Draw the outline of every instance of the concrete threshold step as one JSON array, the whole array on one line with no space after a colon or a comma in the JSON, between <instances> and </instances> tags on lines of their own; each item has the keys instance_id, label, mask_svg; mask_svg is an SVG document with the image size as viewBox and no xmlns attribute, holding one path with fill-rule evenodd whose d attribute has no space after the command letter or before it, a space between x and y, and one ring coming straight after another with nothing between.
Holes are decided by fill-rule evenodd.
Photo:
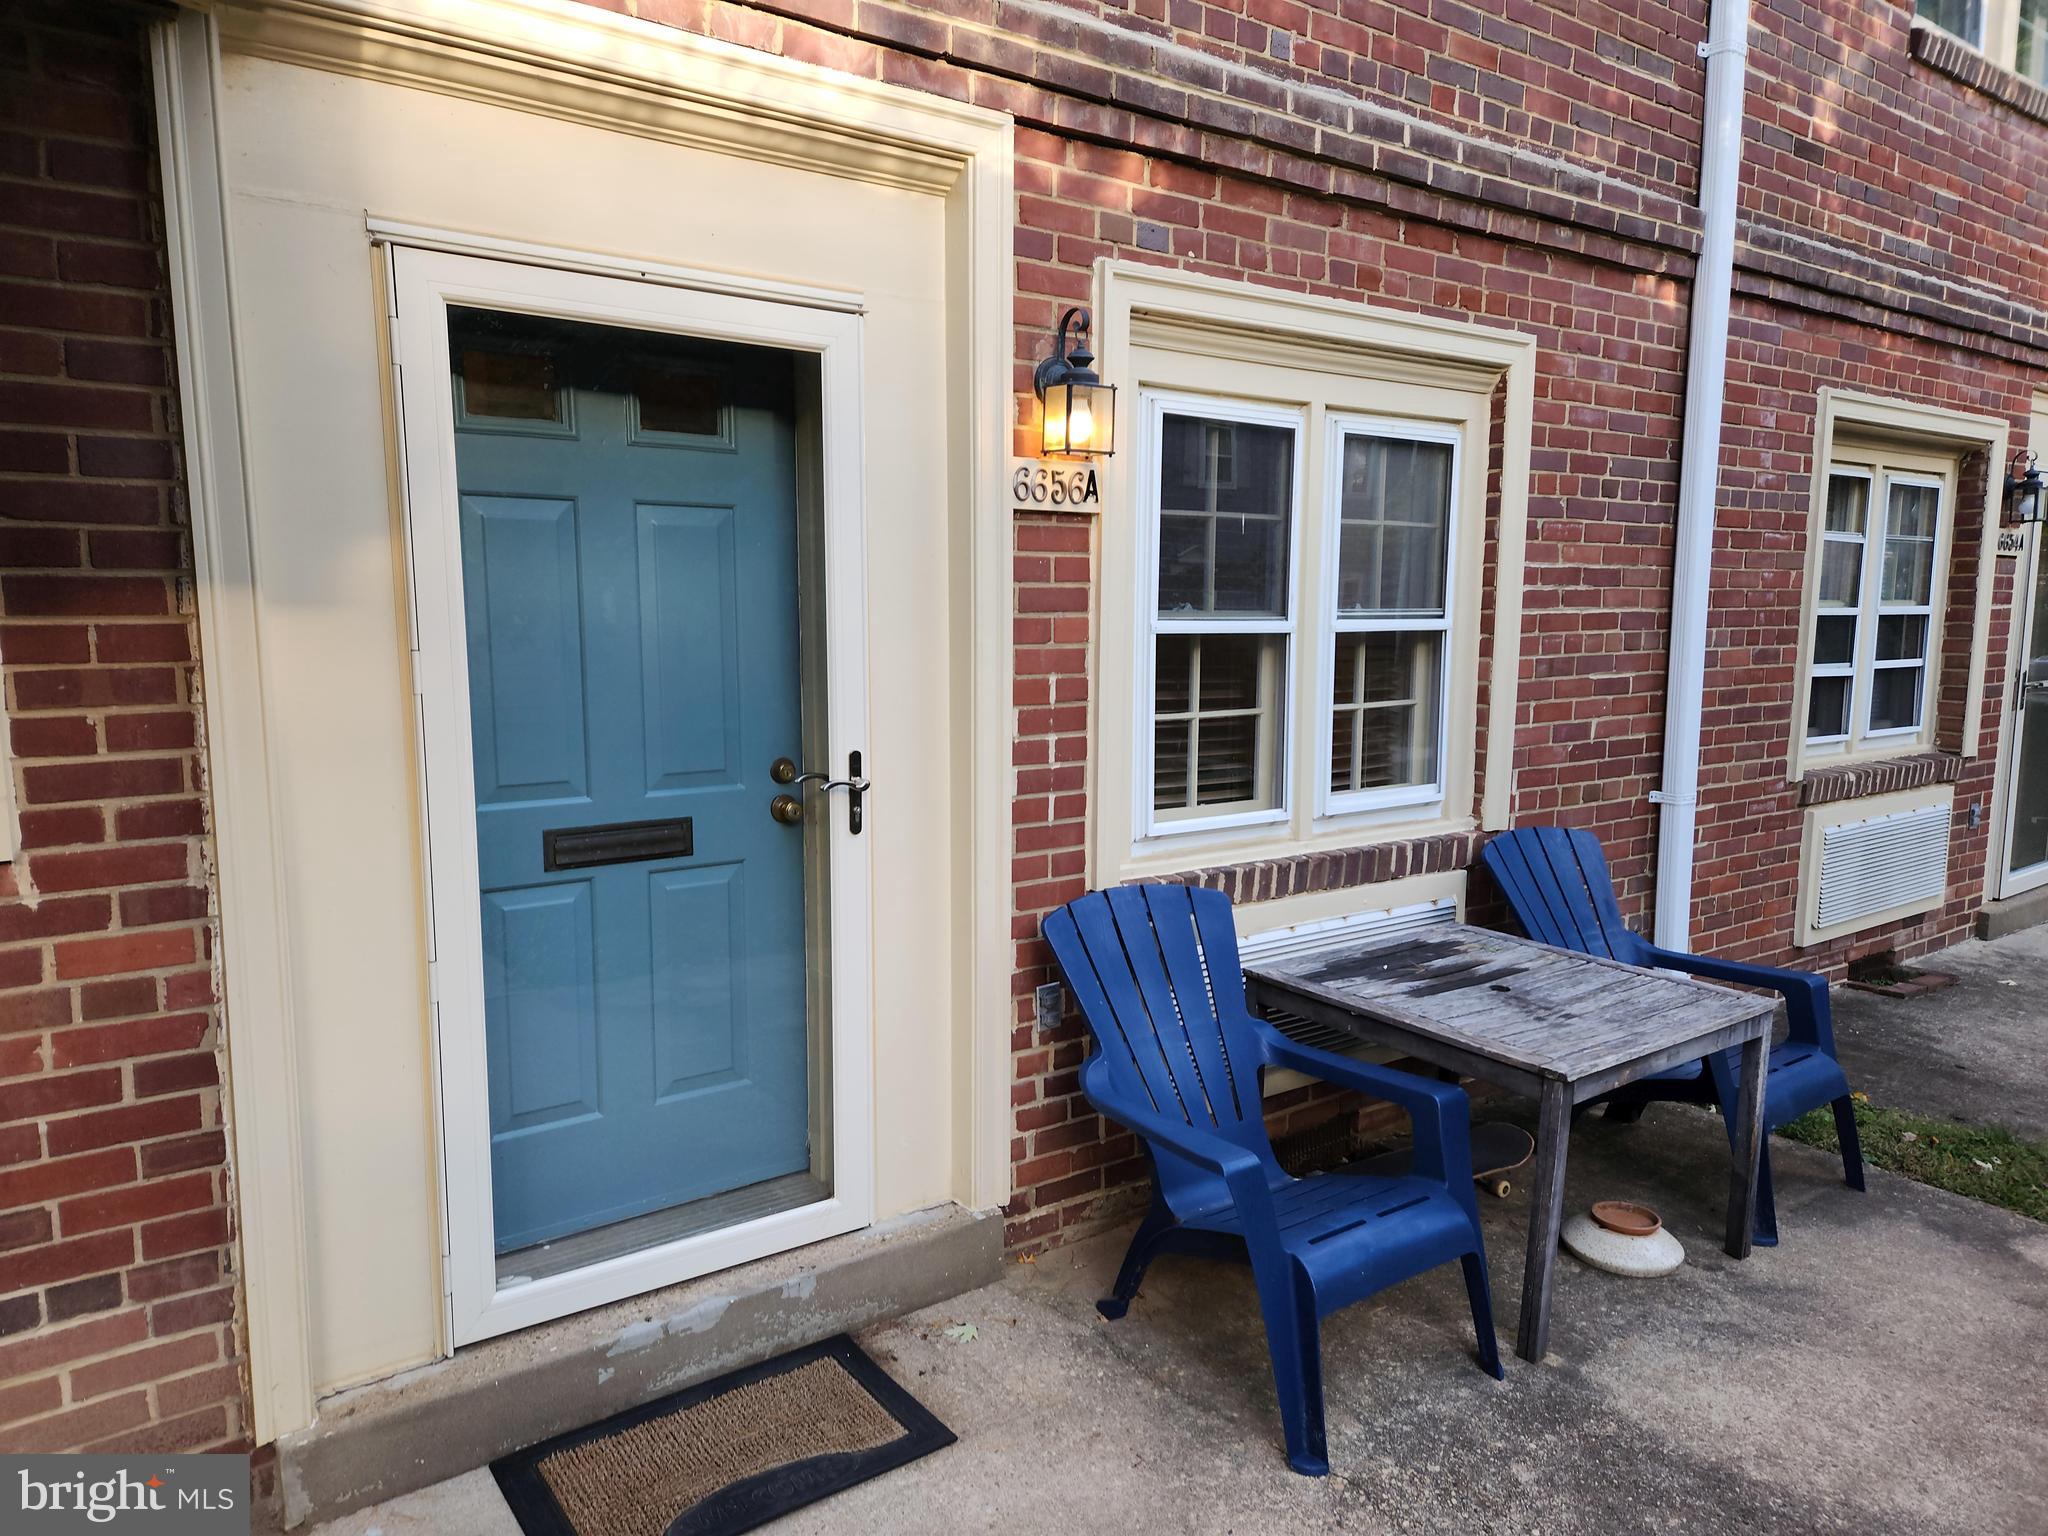
<instances>
[{"instance_id":1,"label":"concrete threshold step","mask_svg":"<svg viewBox=\"0 0 2048 1536\"><path fill-rule=\"evenodd\" d=\"M2048 885L2012 897L1986 901L1976 918L1975 932L1977 938L1986 940L2002 938L2019 931L2048 921Z\"/></svg>"},{"instance_id":2,"label":"concrete threshold step","mask_svg":"<svg viewBox=\"0 0 2048 1536\"><path fill-rule=\"evenodd\" d=\"M454 1357L322 1399L313 1425L278 1441L285 1526L333 1518L482 1466L502 1454L819 1339L899 1316L995 1281L1001 1273L1002 1221L947 1205L459 1350Z\"/></svg>"}]
</instances>

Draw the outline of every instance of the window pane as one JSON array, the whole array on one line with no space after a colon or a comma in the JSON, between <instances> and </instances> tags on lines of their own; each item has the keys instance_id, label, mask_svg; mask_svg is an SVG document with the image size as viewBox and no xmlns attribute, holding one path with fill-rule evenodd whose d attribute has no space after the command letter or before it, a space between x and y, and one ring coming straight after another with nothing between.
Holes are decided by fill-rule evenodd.
<instances>
[{"instance_id":1,"label":"window pane","mask_svg":"<svg viewBox=\"0 0 2048 1536\"><path fill-rule=\"evenodd\" d=\"M1238 805L1254 801L1256 791L1258 740L1262 723L1254 716L1228 716L1202 719L1198 722L1197 781L1197 805L1204 807Z\"/></svg>"},{"instance_id":2,"label":"window pane","mask_svg":"<svg viewBox=\"0 0 2048 1536\"><path fill-rule=\"evenodd\" d=\"M1812 678L1807 733L1810 740L1847 735L1850 691L1850 679L1846 677L1818 677Z\"/></svg>"},{"instance_id":3,"label":"window pane","mask_svg":"<svg viewBox=\"0 0 2048 1536\"><path fill-rule=\"evenodd\" d=\"M1169 414L1165 417L1160 448L1160 612L1167 614L1207 612L1285 616L1289 538L1292 509L1294 432L1287 428Z\"/></svg>"},{"instance_id":4,"label":"window pane","mask_svg":"<svg viewBox=\"0 0 2048 1536\"><path fill-rule=\"evenodd\" d=\"M1924 670L1921 666L1878 670L1872 674L1870 728L1874 731L1915 728L1919 723L1920 697Z\"/></svg>"},{"instance_id":5,"label":"window pane","mask_svg":"<svg viewBox=\"0 0 2048 1536\"><path fill-rule=\"evenodd\" d=\"M558 421L560 414L553 359L542 353L520 353L468 348L459 353L458 366L463 382L463 407L469 416L525 420Z\"/></svg>"},{"instance_id":6,"label":"window pane","mask_svg":"<svg viewBox=\"0 0 2048 1536\"><path fill-rule=\"evenodd\" d=\"M1855 607L1858 601L1863 545L1859 543L1827 538L1823 543L1818 604L1822 607Z\"/></svg>"},{"instance_id":7,"label":"window pane","mask_svg":"<svg viewBox=\"0 0 2048 1536\"><path fill-rule=\"evenodd\" d=\"M1278 803L1278 706L1285 653L1284 637L1264 635L1173 635L1156 637L1153 809L1166 818L1201 811L1266 809Z\"/></svg>"},{"instance_id":8,"label":"window pane","mask_svg":"<svg viewBox=\"0 0 2048 1536\"><path fill-rule=\"evenodd\" d=\"M1191 803L1188 773L1192 720L1182 719L1174 721L1160 720L1155 722L1154 761L1154 810L1161 812L1184 808Z\"/></svg>"},{"instance_id":9,"label":"window pane","mask_svg":"<svg viewBox=\"0 0 2048 1536\"><path fill-rule=\"evenodd\" d=\"M1159 612L1167 614L1202 610L1206 605L1209 575L1209 519L1161 514L1159 528L1160 547Z\"/></svg>"},{"instance_id":10,"label":"window pane","mask_svg":"<svg viewBox=\"0 0 2048 1536\"><path fill-rule=\"evenodd\" d=\"M1161 716L1186 713L1190 710L1192 695L1191 674L1196 643L1194 637L1183 635L1163 635L1156 638L1155 713Z\"/></svg>"},{"instance_id":11,"label":"window pane","mask_svg":"<svg viewBox=\"0 0 2048 1536\"><path fill-rule=\"evenodd\" d=\"M2016 70L2024 77L2040 84L2048 85L2048 0L2020 0Z\"/></svg>"},{"instance_id":12,"label":"window pane","mask_svg":"<svg viewBox=\"0 0 2048 1536\"><path fill-rule=\"evenodd\" d=\"M1200 638L1197 653L1199 665L1199 712L1257 709L1261 704L1263 659L1267 637L1252 635L1209 635Z\"/></svg>"},{"instance_id":13,"label":"window pane","mask_svg":"<svg viewBox=\"0 0 2048 1536\"><path fill-rule=\"evenodd\" d=\"M1884 546L1879 594L1880 602L1925 605L1930 601L1933 544L1931 540L1887 539Z\"/></svg>"},{"instance_id":14,"label":"window pane","mask_svg":"<svg viewBox=\"0 0 2048 1536\"><path fill-rule=\"evenodd\" d=\"M1818 666L1845 665L1853 661L1857 620L1853 615L1823 614L1816 621L1813 663Z\"/></svg>"},{"instance_id":15,"label":"window pane","mask_svg":"<svg viewBox=\"0 0 2048 1536\"><path fill-rule=\"evenodd\" d=\"M1908 484L1895 484L1890 487L1887 532L1892 537L1932 540L1934 534L1938 489L1932 486Z\"/></svg>"},{"instance_id":16,"label":"window pane","mask_svg":"<svg viewBox=\"0 0 2048 1536\"><path fill-rule=\"evenodd\" d=\"M1396 611L1441 614L1445 604L1445 555L1448 529L1452 452L1451 445L1346 434L1343 447L1338 585L1340 609L1347 612Z\"/></svg>"},{"instance_id":17,"label":"window pane","mask_svg":"<svg viewBox=\"0 0 2048 1536\"><path fill-rule=\"evenodd\" d=\"M1878 618L1875 654L1877 661L1923 659L1926 653L1927 617L1918 615L1889 615Z\"/></svg>"},{"instance_id":18,"label":"window pane","mask_svg":"<svg viewBox=\"0 0 2048 1536\"><path fill-rule=\"evenodd\" d=\"M1887 523L1879 590L1880 602L1924 604L1930 601L1936 513L1939 493L1936 487L1894 483L1889 490Z\"/></svg>"},{"instance_id":19,"label":"window pane","mask_svg":"<svg viewBox=\"0 0 2048 1536\"><path fill-rule=\"evenodd\" d=\"M717 438L722 432L720 389L716 377L702 371L687 371L644 362L635 365L632 382L638 403L639 427L648 431Z\"/></svg>"},{"instance_id":20,"label":"window pane","mask_svg":"<svg viewBox=\"0 0 2048 1536\"><path fill-rule=\"evenodd\" d=\"M1915 0L1915 13L1943 29L1973 44L1982 44L1983 0Z\"/></svg>"},{"instance_id":21,"label":"window pane","mask_svg":"<svg viewBox=\"0 0 2048 1536\"><path fill-rule=\"evenodd\" d=\"M1438 632L1341 634L1336 637L1333 673L1331 787L1335 792L1427 784L1436 781L1443 636Z\"/></svg>"},{"instance_id":22,"label":"window pane","mask_svg":"<svg viewBox=\"0 0 2048 1536\"><path fill-rule=\"evenodd\" d=\"M1864 531L1870 482L1865 478L1856 476L1832 475L1829 482L1825 525L1828 532L1860 534Z\"/></svg>"}]
</instances>

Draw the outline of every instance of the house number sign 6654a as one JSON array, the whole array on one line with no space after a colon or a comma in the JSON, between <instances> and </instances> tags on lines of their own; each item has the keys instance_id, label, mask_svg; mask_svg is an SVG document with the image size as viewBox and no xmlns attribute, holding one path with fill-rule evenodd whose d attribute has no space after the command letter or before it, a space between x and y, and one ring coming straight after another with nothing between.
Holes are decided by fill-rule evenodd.
<instances>
[{"instance_id":1,"label":"house number sign 6654a","mask_svg":"<svg viewBox=\"0 0 2048 1536\"><path fill-rule=\"evenodd\" d=\"M1012 497L1017 508L1031 510L1092 512L1100 509L1100 489L1098 471L1090 464L1061 462L1038 459L1013 460Z\"/></svg>"}]
</instances>

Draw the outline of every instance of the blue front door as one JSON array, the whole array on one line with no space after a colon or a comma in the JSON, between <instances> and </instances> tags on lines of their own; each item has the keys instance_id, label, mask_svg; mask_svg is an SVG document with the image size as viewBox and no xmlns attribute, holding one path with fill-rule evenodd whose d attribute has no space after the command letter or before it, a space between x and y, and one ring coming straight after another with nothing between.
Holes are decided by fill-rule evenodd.
<instances>
[{"instance_id":1,"label":"blue front door","mask_svg":"<svg viewBox=\"0 0 2048 1536\"><path fill-rule=\"evenodd\" d=\"M809 1168L803 829L773 819L771 763L803 757L792 363L787 354L461 308L450 313L482 915L495 1231L500 1253Z\"/></svg>"}]
</instances>

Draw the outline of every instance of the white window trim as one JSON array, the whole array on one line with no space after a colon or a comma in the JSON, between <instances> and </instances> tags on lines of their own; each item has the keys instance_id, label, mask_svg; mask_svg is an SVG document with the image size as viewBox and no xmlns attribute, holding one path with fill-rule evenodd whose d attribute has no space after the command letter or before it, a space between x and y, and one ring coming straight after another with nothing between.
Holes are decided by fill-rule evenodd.
<instances>
[{"instance_id":1,"label":"white window trim","mask_svg":"<svg viewBox=\"0 0 2048 1536\"><path fill-rule=\"evenodd\" d=\"M1832 445L1841 457L1820 471L1822 516L1813 533L1822 546L1834 538L1825 528L1826 484L1838 478L1861 478L1868 486L1859 570L1857 629L1850 668L1807 662L1800 675L1797 716L1804 728L1815 677L1848 676L1851 685L1848 734L1804 738L1808 764L1865 762L1933 749L1936 735L1934 679L1939 669L1953 555L1952 542L1957 466L1940 471L1922 467L1948 457L1955 450L1937 445L1873 444L1860 439ZM1893 485L1921 485L1936 491L1937 507L1928 604L1885 603L1880 588ZM1923 672L1918 711L1913 726L1872 728L1876 672L1893 668L1877 663L1875 651L1882 618L1901 615L1925 615L1927 630L1920 663ZM1803 640L1811 648L1817 628L1820 561L1816 558L1801 604Z\"/></svg>"},{"instance_id":2,"label":"white window trim","mask_svg":"<svg viewBox=\"0 0 2048 1536\"><path fill-rule=\"evenodd\" d=\"M1146 838L1136 811L1140 741L1134 739L1142 684L1138 641L1145 466L1143 453L1120 454L1103 466L1097 682L1090 695L1095 746L1088 759L1088 793L1096 807L1087 877L1097 885L1217 864L1285 857L1394 839L1508 825L1512 815L1513 729L1520 681L1523 570L1526 546L1537 344L1534 336L1486 325L1265 288L1253 283L1108 258L1096 263L1097 330L1103 375L1127 386L1118 396L1125 442L1140 439L1146 389L1297 404L1292 388L1246 388L1236 373L1295 369L1417 392L1416 418L1461 423L1475 452L1498 429L1502 446L1499 470L1482 483L1473 517L1489 513L1491 567L1480 569L1477 543L1462 551L1476 592L1490 585L1493 597L1484 633L1470 634L1465 670L1489 647L1492 657L1483 699L1473 676L1462 711L1471 724L1455 804L1355 811L1323 816L1299 784L1289 821ZM1354 415L1405 415L1405 407L1331 397L1320 409ZM1141 377L1140 352L1149 359L1169 353L1187 365ZM1308 453L1321 457L1323 435L1311 419ZM1468 476L1459 495L1475 499Z\"/></svg>"},{"instance_id":3,"label":"white window trim","mask_svg":"<svg viewBox=\"0 0 2048 1536\"><path fill-rule=\"evenodd\" d=\"M18 851L17 828L17 809L13 779L13 769L9 744L10 726L5 706L4 695L0 695L0 864L12 863Z\"/></svg>"},{"instance_id":4,"label":"white window trim","mask_svg":"<svg viewBox=\"0 0 2048 1536\"><path fill-rule=\"evenodd\" d=\"M1316 739L1318 768L1316 814L1319 821L1364 811L1433 806L1441 808L1447 792L1450 720L1450 666L1459 613L1457 572L1463 545L1461 507L1465 433L1453 425L1334 412L1328 413L1322 527L1323 607L1316 617L1318 729ZM1405 441L1446 443L1451 448L1446 535L1443 560L1444 612L1438 619L1406 615L1366 618L1344 618L1338 604L1342 492L1342 445L1346 435L1364 435ZM1328 768L1334 748L1335 639L1344 633L1410 632L1433 629L1442 635L1435 712L1435 772L1430 783L1338 793L1331 788Z\"/></svg>"},{"instance_id":5,"label":"white window trim","mask_svg":"<svg viewBox=\"0 0 2048 1536\"><path fill-rule=\"evenodd\" d=\"M1137 680L1132 821L1142 841L1183 838L1193 834L1280 823L1290 820L1295 719L1294 684L1300 663L1302 522L1307 426L1304 412L1218 397L1173 391L1143 391L1144 428L1140 438L1139 603L1133 676ZM1169 414L1284 428L1293 434L1287 556L1286 619L1217 615L1183 619L1163 619L1159 612L1160 461L1164 418ZM1277 791L1275 806L1212 816L1159 817L1154 807L1154 727L1156 700L1156 641L1161 634L1182 633L1205 635L1231 632L1283 636L1287 646L1279 681L1278 738L1274 768Z\"/></svg>"},{"instance_id":6,"label":"white window trim","mask_svg":"<svg viewBox=\"0 0 2048 1536\"><path fill-rule=\"evenodd\" d=\"M1807 552L1798 633L1794 699L1788 723L1787 777L1794 782L1814 768L1906 755L1933 745L1971 759L1980 754L1989 632L1997 567L1996 546L2002 515L2002 468L2006 461L2011 426L2004 418L1962 412L1916 402L1827 387L1819 392L1810 462ZM1854 755L1805 738L1813 653L1813 597L1817 592L1828 477L1840 454L1837 443L1842 436L1874 436L1897 445L1907 454L1964 456L1982 451L1989 467L1981 477L1985 500L1973 509L1977 516L1976 571L1963 721L1953 740L1942 741L1930 702L1921 731ZM1948 639L1947 608L1953 563L1962 551L1955 538L1963 513L1958 475L1950 497L1948 536L1937 578L1937 616L1930 633L1928 686L1932 689Z\"/></svg>"}]
</instances>

